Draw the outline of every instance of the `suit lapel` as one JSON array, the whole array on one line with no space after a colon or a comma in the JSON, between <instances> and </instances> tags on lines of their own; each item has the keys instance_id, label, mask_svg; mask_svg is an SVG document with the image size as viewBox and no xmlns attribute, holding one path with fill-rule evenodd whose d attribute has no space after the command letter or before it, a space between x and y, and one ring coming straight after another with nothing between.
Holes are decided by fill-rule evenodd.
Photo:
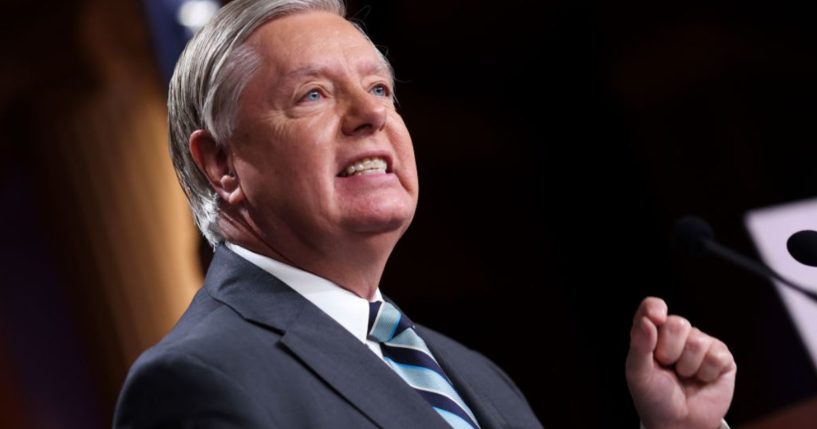
<instances>
[{"instance_id":1,"label":"suit lapel","mask_svg":"<svg viewBox=\"0 0 817 429\"><path fill-rule=\"evenodd\" d=\"M213 298L231 307L247 320L282 333L281 343L352 405L383 429L400 429L408 427L421 427L435 429L451 429L441 417L395 373L363 344L336 322L306 299L273 276L220 245L208 271L205 287Z\"/></svg>"},{"instance_id":2,"label":"suit lapel","mask_svg":"<svg viewBox=\"0 0 817 429\"><path fill-rule=\"evenodd\" d=\"M466 369L472 367L471 363L464 360L461 355L449 352L437 339L437 334L431 332L422 326L415 326L417 332L424 341L460 395L477 418L478 423L482 429L504 429L508 427L507 422L492 404L469 380L477 380L485 375L479 374L471 374ZM384 299L396 307L403 314L403 310L388 297L384 295Z\"/></svg>"},{"instance_id":3,"label":"suit lapel","mask_svg":"<svg viewBox=\"0 0 817 429\"><path fill-rule=\"evenodd\" d=\"M447 425L422 397L415 392L392 370L363 344L314 306L309 306L302 314L300 320L291 327L282 340L287 347L351 403L383 428L423 427L445 429L450 429Z\"/></svg>"},{"instance_id":4,"label":"suit lapel","mask_svg":"<svg viewBox=\"0 0 817 429\"><path fill-rule=\"evenodd\" d=\"M449 352L436 341L436 336L418 325L418 332L434 355L445 372L451 380L457 391L475 415L482 429L502 429L507 427L506 421L488 399L468 380L479 379L480 374L469 374L466 369L472 367L471 363L463 361L462 356Z\"/></svg>"}]
</instances>

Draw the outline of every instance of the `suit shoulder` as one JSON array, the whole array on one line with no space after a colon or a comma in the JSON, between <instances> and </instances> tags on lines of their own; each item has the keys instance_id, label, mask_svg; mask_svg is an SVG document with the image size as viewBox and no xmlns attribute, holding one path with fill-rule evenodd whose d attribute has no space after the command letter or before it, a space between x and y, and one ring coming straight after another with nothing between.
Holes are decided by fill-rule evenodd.
<instances>
[{"instance_id":1,"label":"suit shoulder","mask_svg":"<svg viewBox=\"0 0 817 429\"><path fill-rule=\"evenodd\" d=\"M249 394L227 374L191 355L168 351L161 353L145 353L132 368L126 380L118 400L114 418L114 428L169 427L183 426L236 428L243 427L272 427L265 420L262 410Z\"/></svg>"},{"instance_id":2,"label":"suit shoulder","mask_svg":"<svg viewBox=\"0 0 817 429\"><path fill-rule=\"evenodd\" d=\"M152 360L160 359L165 355L185 355L194 356L203 362L215 365L218 357L239 355L245 350L258 343L258 337L263 336L266 342L275 341L281 334L271 329L264 329L246 320L230 307L212 298L203 288L196 295L193 301L177 323L160 342L146 350L133 365L137 367Z\"/></svg>"},{"instance_id":3,"label":"suit shoulder","mask_svg":"<svg viewBox=\"0 0 817 429\"><path fill-rule=\"evenodd\" d=\"M206 292L200 291L180 320L160 342L146 350L131 366L118 399L114 426L118 428L153 427L185 422L190 423L204 422L204 427L218 423L226 427L271 427L263 422L264 414L241 383L239 376L246 372L242 352L256 342L251 339L259 328L243 319L227 306L209 297ZM271 344L275 342L275 333L268 330L264 334ZM238 426L231 422L242 422Z\"/></svg>"}]
</instances>

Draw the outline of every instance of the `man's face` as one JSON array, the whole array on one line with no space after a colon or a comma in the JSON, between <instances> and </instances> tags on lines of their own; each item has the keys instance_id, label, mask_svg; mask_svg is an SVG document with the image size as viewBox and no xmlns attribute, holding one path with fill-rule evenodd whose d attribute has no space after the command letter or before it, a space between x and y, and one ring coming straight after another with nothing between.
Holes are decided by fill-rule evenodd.
<instances>
[{"instance_id":1,"label":"man's face","mask_svg":"<svg viewBox=\"0 0 817 429\"><path fill-rule=\"evenodd\" d=\"M252 218L264 234L274 239L285 231L308 245L319 245L320 241L352 238L387 232L403 233L414 215L418 194L417 174L410 136L394 105L392 97L392 78L388 69L369 41L345 19L329 13L306 12L274 20L260 27L247 42L261 58L261 65L243 92L234 136L230 142L233 163Z\"/></svg>"}]
</instances>

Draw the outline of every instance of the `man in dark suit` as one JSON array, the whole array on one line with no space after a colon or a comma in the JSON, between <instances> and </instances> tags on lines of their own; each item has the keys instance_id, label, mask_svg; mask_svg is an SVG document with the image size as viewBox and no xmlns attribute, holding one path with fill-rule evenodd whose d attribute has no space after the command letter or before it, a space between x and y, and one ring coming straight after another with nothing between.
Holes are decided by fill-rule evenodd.
<instances>
[{"instance_id":1,"label":"man in dark suit","mask_svg":"<svg viewBox=\"0 0 817 429\"><path fill-rule=\"evenodd\" d=\"M392 68L363 33L343 18L343 7L335 0L238 0L229 4L192 40L181 57L171 83L169 106L172 159L199 226L216 250L204 284L177 326L158 344L143 354L132 367L117 404L114 426L124 428L173 427L294 428L537 428L542 427L513 381L485 357L425 327L414 325L380 294L379 282L389 255L413 218L419 192L411 139L394 105ZM716 428L731 400L736 365L726 347L676 316L668 316L662 300L645 299L634 321L626 372L636 406L647 428Z\"/></svg>"}]
</instances>

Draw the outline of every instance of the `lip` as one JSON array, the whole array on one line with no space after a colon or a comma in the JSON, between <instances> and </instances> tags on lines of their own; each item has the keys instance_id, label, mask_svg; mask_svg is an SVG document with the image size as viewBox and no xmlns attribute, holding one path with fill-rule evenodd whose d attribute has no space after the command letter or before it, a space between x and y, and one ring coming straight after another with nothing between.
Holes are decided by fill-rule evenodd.
<instances>
[{"instance_id":1,"label":"lip","mask_svg":"<svg viewBox=\"0 0 817 429\"><path fill-rule=\"evenodd\" d=\"M385 151L367 151L343 159L340 163L339 170L336 174L336 177L341 178L348 178L342 175L348 166L352 164L368 158L382 158L387 163L386 174L390 174L393 173L393 163L391 154Z\"/></svg>"}]
</instances>

